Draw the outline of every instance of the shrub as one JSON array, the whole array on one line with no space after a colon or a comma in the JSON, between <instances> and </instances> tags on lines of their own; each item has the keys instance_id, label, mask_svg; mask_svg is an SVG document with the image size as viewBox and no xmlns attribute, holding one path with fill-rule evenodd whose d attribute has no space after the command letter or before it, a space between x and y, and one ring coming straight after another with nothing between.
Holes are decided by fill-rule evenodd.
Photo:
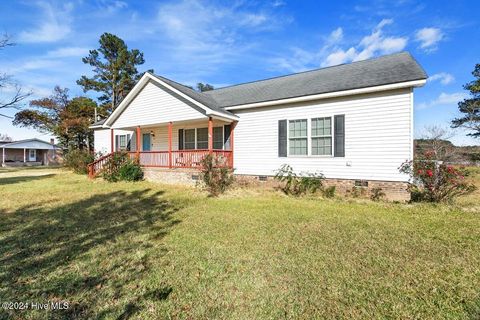
<instances>
[{"instance_id":1,"label":"shrub","mask_svg":"<svg viewBox=\"0 0 480 320\"><path fill-rule=\"evenodd\" d=\"M143 179L143 171L137 161L130 159L128 153L124 152L115 152L112 157L110 157L104 166L103 173L103 178L109 182L126 181L138 181Z\"/></svg>"},{"instance_id":2,"label":"shrub","mask_svg":"<svg viewBox=\"0 0 480 320\"><path fill-rule=\"evenodd\" d=\"M377 188L373 188L369 191L371 192L370 196L370 199L374 201L379 201L383 199L386 195L383 191L383 189L378 187Z\"/></svg>"},{"instance_id":3,"label":"shrub","mask_svg":"<svg viewBox=\"0 0 480 320\"><path fill-rule=\"evenodd\" d=\"M433 160L433 154L428 152L423 155L423 160L409 161L404 162L399 169L402 173L410 175L413 184L410 188L412 202L413 201L442 202L448 202L459 196L471 193L477 188L474 185L466 182L465 177L470 173L463 167L455 167Z\"/></svg>"},{"instance_id":4,"label":"shrub","mask_svg":"<svg viewBox=\"0 0 480 320\"><path fill-rule=\"evenodd\" d=\"M209 154L202 158L201 163L201 179L203 182L205 188L211 196L217 196L220 194L225 192L232 184L234 180L233 175L233 169L226 167L226 158L219 156L214 156Z\"/></svg>"},{"instance_id":5,"label":"shrub","mask_svg":"<svg viewBox=\"0 0 480 320\"><path fill-rule=\"evenodd\" d=\"M335 196L336 191L336 187L335 186L332 186L322 189L323 196L327 198L334 198Z\"/></svg>"},{"instance_id":6,"label":"shrub","mask_svg":"<svg viewBox=\"0 0 480 320\"><path fill-rule=\"evenodd\" d=\"M365 197L366 193L366 188L364 187L354 186L349 190L346 191L348 192L351 197L356 198Z\"/></svg>"},{"instance_id":7,"label":"shrub","mask_svg":"<svg viewBox=\"0 0 480 320\"><path fill-rule=\"evenodd\" d=\"M303 195L307 193L314 193L319 190L323 189L323 182L324 178L323 174L317 173L303 173L300 175L298 175L294 172L292 167L287 164L283 164L280 169L276 171L275 179L286 184L281 188L284 193L291 195L298 196Z\"/></svg>"},{"instance_id":8,"label":"shrub","mask_svg":"<svg viewBox=\"0 0 480 320\"><path fill-rule=\"evenodd\" d=\"M94 161L94 155L86 150L74 149L69 149L64 158L64 166L72 170L76 173L81 174L87 174L87 165Z\"/></svg>"}]
</instances>

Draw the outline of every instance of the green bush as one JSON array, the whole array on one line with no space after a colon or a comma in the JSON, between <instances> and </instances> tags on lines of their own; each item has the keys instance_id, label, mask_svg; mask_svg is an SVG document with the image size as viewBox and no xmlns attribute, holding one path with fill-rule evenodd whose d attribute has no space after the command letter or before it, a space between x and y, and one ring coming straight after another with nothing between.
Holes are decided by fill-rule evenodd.
<instances>
[{"instance_id":1,"label":"green bush","mask_svg":"<svg viewBox=\"0 0 480 320\"><path fill-rule=\"evenodd\" d=\"M143 171L139 165L136 160L132 160L129 155L125 152L115 152L112 157L110 157L104 166L102 170L102 175L104 179L110 182L125 181L138 181L143 179Z\"/></svg>"},{"instance_id":2,"label":"green bush","mask_svg":"<svg viewBox=\"0 0 480 320\"><path fill-rule=\"evenodd\" d=\"M292 167L287 164L283 164L280 169L276 171L275 179L286 184L282 187L282 191L286 194L297 196L303 195L307 193L314 193L318 191L323 189L323 182L324 178L323 174L317 173L303 173L302 175L298 175L294 172Z\"/></svg>"},{"instance_id":3,"label":"green bush","mask_svg":"<svg viewBox=\"0 0 480 320\"><path fill-rule=\"evenodd\" d=\"M374 201L379 201L383 199L386 195L383 191L383 189L378 187L376 188L372 188L370 191L370 199Z\"/></svg>"},{"instance_id":4,"label":"green bush","mask_svg":"<svg viewBox=\"0 0 480 320\"><path fill-rule=\"evenodd\" d=\"M233 169L227 167L225 158L220 156L206 155L201 161L201 179L204 185L205 189L209 192L211 196L217 196L222 193L226 191L232 184L234 180L233 173Z\"/></svg>"},{"instance_id":5,"label":"green bush","mask_svg":"<svg viewBox=\"0 0 480 320\"><path fill-rule=\"evenodd\" d=\"M81 174L87 174L87 165L92 162L93 162L95 158L94 155L86 150L74 149L69 149L64 158L64 166L72 170L76 173Z\"/></svg>"},{"instance_id":6,"label":"green bush","mask_svg":"<svg viewBox=\"0 0 480 320\"><path fill-rule=\"evenodd\" d=\"M332 186L322 189L322 193L324 197L329 198L334 198L335 196L336 191L336 187L335 186Z\"/></svg>"}]
</instances>

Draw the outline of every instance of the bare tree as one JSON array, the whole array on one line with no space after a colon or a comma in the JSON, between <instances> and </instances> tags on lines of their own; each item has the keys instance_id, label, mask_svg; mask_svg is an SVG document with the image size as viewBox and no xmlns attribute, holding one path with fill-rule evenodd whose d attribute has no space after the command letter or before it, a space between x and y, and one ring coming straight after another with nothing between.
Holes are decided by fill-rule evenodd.
<instances>
[{"instance_id":1,"label":"bare tree","mask_svg":"<svg viewBox=\"0 0 480 320\"><path fill-rule=\"evenodd\" d=\"M0 141L5 142L10 142L14 140L7 134L4 134L0 133Z\"/></svg>"},{"instance_id":2,"label":"bare tree","mask_svg":"<svg viewBox=\"0 0 480 320\"><path fill-rule=\"evenodd\" d=\"M447 128L436 125L425 126L421 139L417 140L417 151L427 151L432 152L435 159L441 161L450 161L454 159L456 155L456 149L454 145L449 141L454 135L452 131Z\"/></svg>"},{"instance_id":3,"label":"bare tree","mask_svg":"<svg viewBox=\"0 0 480 320\"><path fill-rule=\"evenodd\" d=\"M8 88L14 89L12 90L14 95L5 100L0 100L0 112L0 116L11 118L13 118L2 113L3 110L8 108L19 109L22 101L32 94L28 92L23 91L22 87L11 78L11 76L5 73L0 73L0 90L4 90ZM15 45L14 44L8 34L3 34L0 39L0 51L7 47Z\"/></svg>"}]
</instances>

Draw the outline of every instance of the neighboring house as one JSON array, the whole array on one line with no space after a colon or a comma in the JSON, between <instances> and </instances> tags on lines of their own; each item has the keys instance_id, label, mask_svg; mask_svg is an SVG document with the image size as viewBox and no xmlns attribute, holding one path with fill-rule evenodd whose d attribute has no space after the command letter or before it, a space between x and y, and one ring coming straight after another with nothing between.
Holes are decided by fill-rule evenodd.
<instances>
[{"instance_id":1,"label":"neighboring house","mask_svg":"<svg viewBox=\"0 0 480 320\"><path fill-rule=\"evenodd\" d=\"M234 167L236 175L258 180L268 180L282 164L289 164L298 172L322 172L330 183L346 190L356 186L381 187L391 199L406 199L408 177L398 171L399 164L413 158L413 88L425 85L427 75L409 53L404 52L368 60L231 86L201 93L166 78L146 73L109 117L92 125L95 130L95 151L107 154L116 150L127 150L140 158L140 162L146 169L146 176L171 181L173 172L178 172L178 179L185 180L197 176L184 170L163 170L151 168L198 168L200 159L207 153L220 154L228 159L228 165Z\"/></svg>"},{"instance_id":2,"label":"neighboring house","mask_svg":"<svg viewBox=\"0 0 480 320\"><path fill-rule=\"evenodd\" d=\"M30 139L8 142L0 142L1 160L2 166L30 166L49 165L58 164L61 159L61 148L53 143L53 138L50 143L34 138L35 139Z\"/></svg>"}]
</instances>

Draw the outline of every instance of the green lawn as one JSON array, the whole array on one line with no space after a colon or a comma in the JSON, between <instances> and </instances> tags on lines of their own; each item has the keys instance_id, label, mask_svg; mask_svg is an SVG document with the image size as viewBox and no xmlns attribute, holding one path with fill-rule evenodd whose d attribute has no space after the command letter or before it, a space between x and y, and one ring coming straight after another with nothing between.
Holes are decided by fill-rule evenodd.
<instances>
[{"instance_id":1,"label":"green lawn","mask_svg":"<svg viewBox=\"0 0 480 320\"><path fill-rule=\"evenodd\" d=\"M41 318L160 319L166 318L195 319L310 319L314 318L363 319L480 319L480 192L461 199L458 204L449 206L393 204L358 200L306 198L294 199L272 191L234 190L215 200L194 189L159 185L146 182L110 184L99 180L92 182L81 176L58 169L0 170L0 301L68 301L69 309L62 311L0 311L0 318L19 319Z\"/></svg>"}]
</instances>

